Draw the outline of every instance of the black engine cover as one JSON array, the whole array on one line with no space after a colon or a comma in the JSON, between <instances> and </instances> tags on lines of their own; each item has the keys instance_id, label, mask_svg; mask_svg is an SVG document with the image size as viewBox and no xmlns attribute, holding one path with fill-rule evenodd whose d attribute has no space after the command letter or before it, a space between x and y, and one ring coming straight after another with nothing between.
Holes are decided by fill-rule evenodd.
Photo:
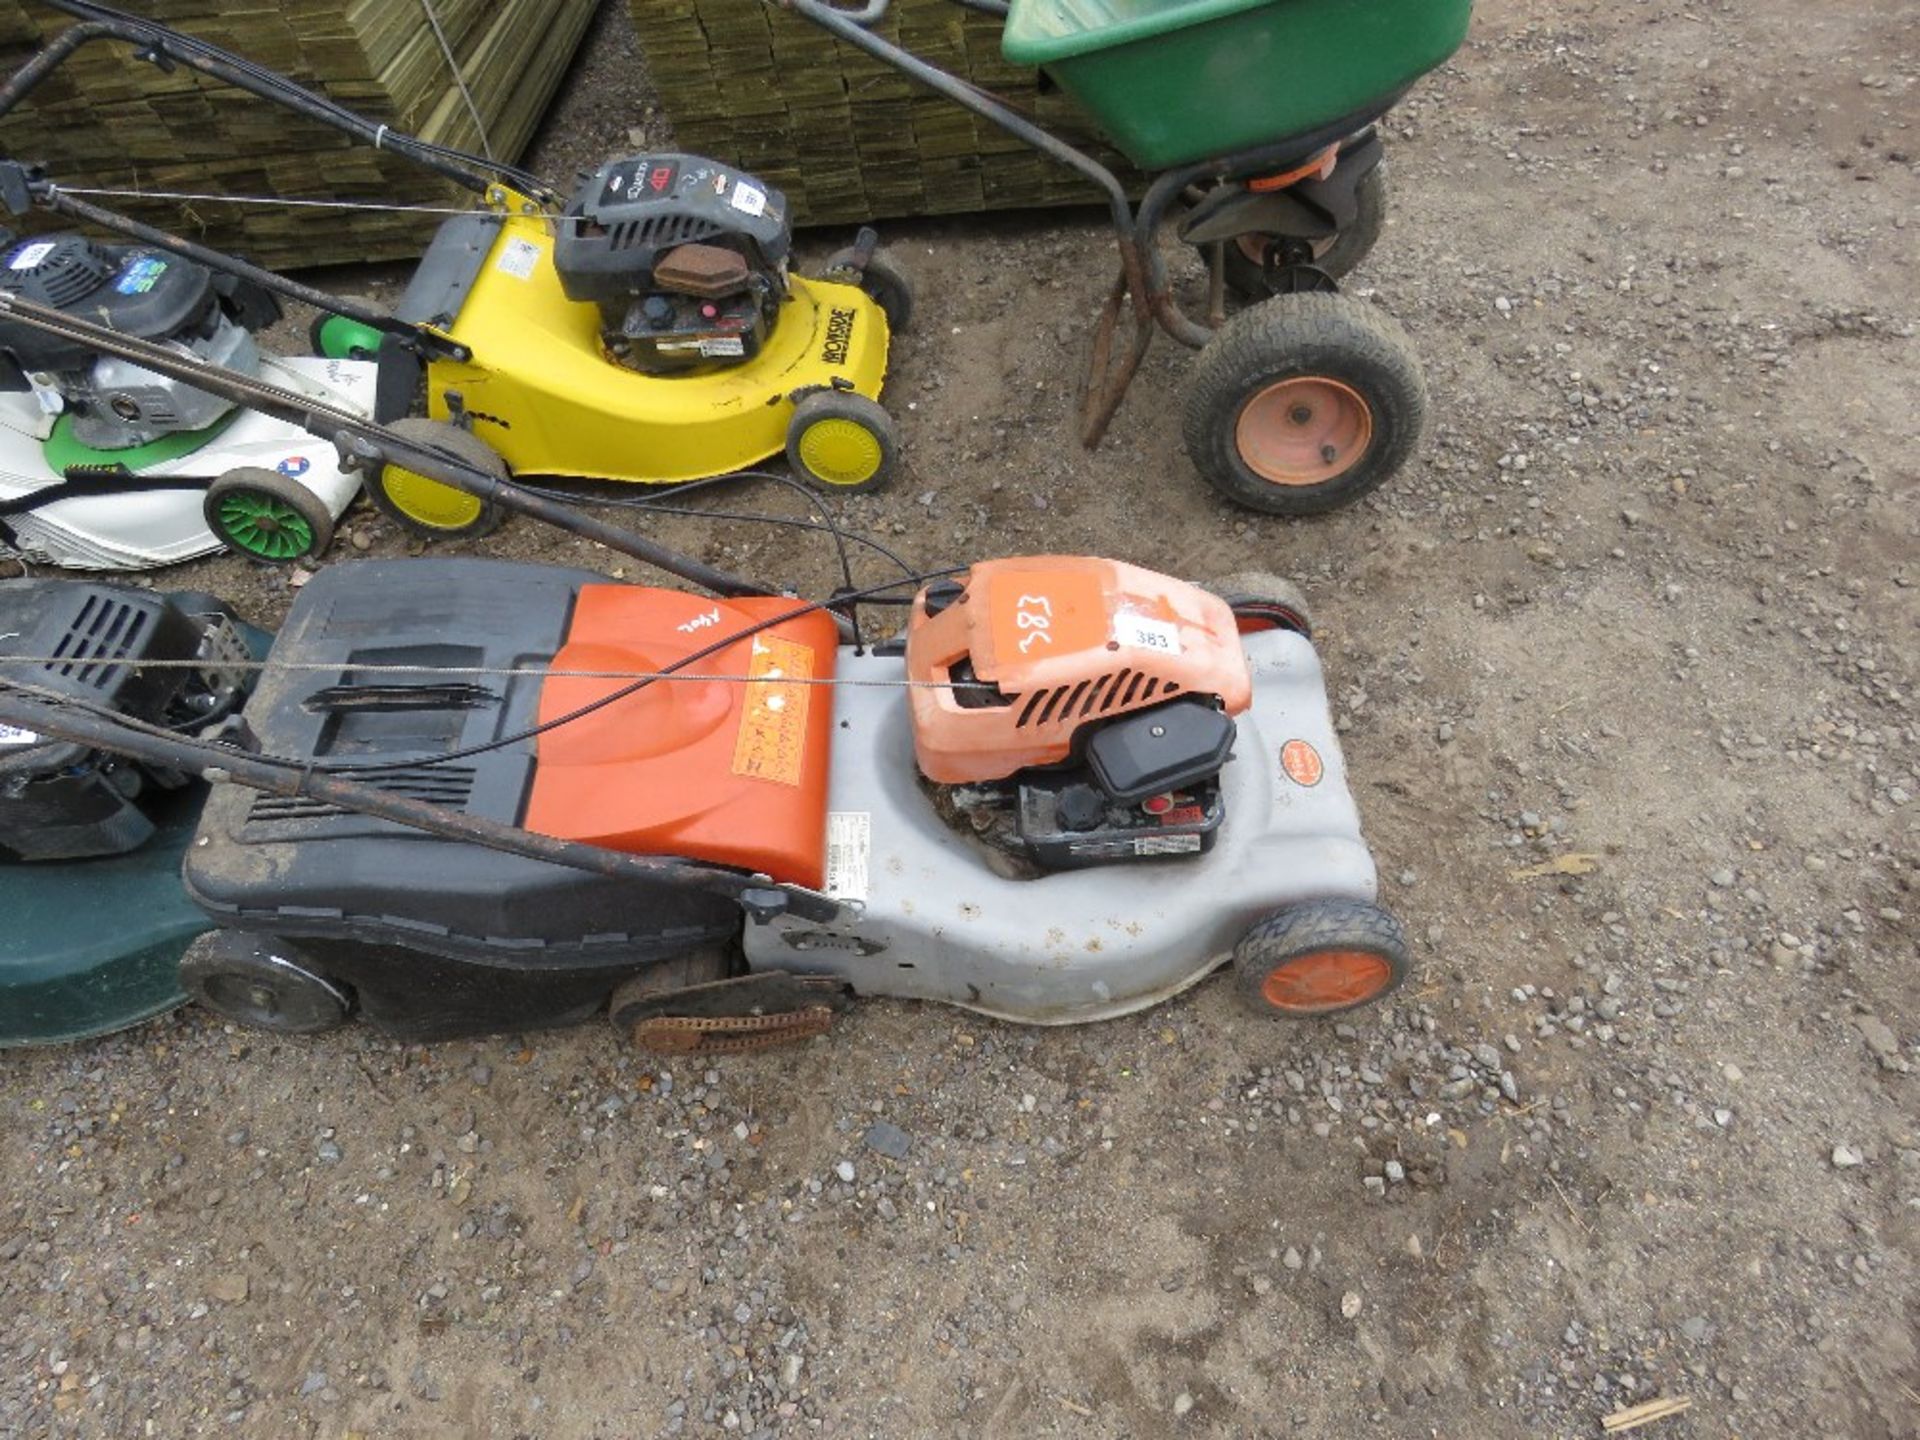
<instances>
[{"instance_id":1,"label":"black engine cover","mask_svg":"<svg viewBox=\"0 0 1920 1440\"><path fill-rule=\"evenodd\" d=\"M757 354L787 292L786 271L792 236L783 193L705 157L664 153L607 162L584 182L564 210L555 249L555 267L567 297L599 306L604 340L616 357L640 370L662 373L743 361ZM731 264L731 276L716 278L715 258ZM700 271L705 282L689 284L684 271Z\"/></svg>"},{"instance_id":2,"label":"black engine cover","mask_svg":"<svg viewBox=\"0 0 1920 1440\"><path fill-rule=\"evenodd\" d=\"M684 244L711 244L738 250L756 273L776 274L789 259L792 235L783 193L710 159L682 153L616 159L603 165L585 181L564 209L554 260L565 293L573 300L607 304L654 292L653 271L664 254Z\"/></svg>"},{"instance_id":3,"label":"black engine cover","mask_svg":"<svg viewBox=\"0 0 1920 1440\"><path fill-rule=\"evenodd\" d=\"M241 700L237 684L222 692L208 687L205 671L177 667L141 669L140 660L205 661L210 673L219 669L212 628L227 617L206 602L178 604L172 598L130 586L63 580L0 581L0 656L32 657L39 663L7 667L7 675L134 719L183 728L218 720ZM177 789L187 779L81 746L0 725L0 860L62 860L122 853L144 844L154 831L148 811L155 790Z\"/></svg>"},{"instance_id":4,"label":"black engine cover","mask_svg":"<svg viewBox=\"0 0 1920 1440\"><path fill-rule=\"evenodd\" d=\"M45 306L69 312L136 338L160 340L203 331L215 318L220 298L212 273L206 268L163 252L142 247L101 245L72 232L17 241L0 260L0 290ZM84 370L96 356L86 345L46 333L23 322L0 317L0 389L26 390L26 373Z\"/></svg>"}]
</instances>

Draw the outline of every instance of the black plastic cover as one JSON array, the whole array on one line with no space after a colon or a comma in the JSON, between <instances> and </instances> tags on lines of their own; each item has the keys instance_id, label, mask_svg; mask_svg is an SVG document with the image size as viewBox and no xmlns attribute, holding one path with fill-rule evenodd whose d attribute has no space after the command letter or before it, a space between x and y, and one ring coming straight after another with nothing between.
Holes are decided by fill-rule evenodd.
<instances>
[{"instance_id":1,"label":"black plastic cover","mask_svg":"<svg viewBox=\"0 0 1920 1440\"><path fill-rule=\"evenodd\" d=\"M777 278L790 254L791 230L786 200L780 191L741 172L699 156L669 153L608 161L586 179L564 209L555 249L555 265L565 293L572 299L606 305L654 291L653 270L663 255L684 244L713 244L740 251L755 272ZM784 281L774 289L784 294Z\"/></svg>"},{"instance_id":2,"label":"black plastic cover","mask_svg":"<svg viewBox=\"0 0 1920 1440\"><path fill-rule=\"evenodd\" d=\"M1086 744L1086 759L1097 781L1110 797L1122 801L1140 800L1217 774L1231 753L1236 731L1234 723L1209 698L1185 697L1151 709L1131 714L1097 728Z\"/></svg>"},{"instance_id":3,"label":"black plastic cover","mask_svg":"<svg viewBox=\"0 0 1920 1440\"><path fill-rule=\"evenodd\" d=\"M6 666L7 676L149 723L164 723L192 673L180 668L140 669L142 659L191 660L199 653L204 626L160 595L130 586L68 580L0 580L0 657L27 657L36 663ZM0 727L0 860L51 861L124 853L144 844L154 830L144 808L153 775L135 763L96 752L88 746L38 737L11 727ZM162 784L177 785L180 778L168 774Z\"/></svg>"},{"instance_id":4,"label":"black plastic cover","mask_svg":"<svg viewBox=\"0 0 1920 1440\"><path fill-rule=\"evenodd\" d=\"M159 340L202 331L216 315L219 302L212 274L206 268L167 253L141 247L100 245L78 234L65 232L19 240L0 257L0 291L76 315L136 338ZM96 355L86 344L44 332L20 320L0 318L0 352L18 372L68 372L89 366Z\"/></svg>"},{"instance_id":5,"label":"black plastic cover","mask_svg":"<svg viewBox=\"0 0 1920 1440\"><path fill-rule=\"evenodd\" d=\"M358 972L383 955L390 986L380 1001L388 1028L411 1033L432 1022L439 997L406 969L410 953L484 968L508 1011L487 1008L492 1029L512 1024L525 974L601 974L629 970L738 931L739 908L725 897L600 876L447 840L305 799L286 799L225 784L211 795L184 874L190 895L215 918L236 928L297 939ZM439 765L433 757L516 734L535 723L541 669L562 646L579 586L604 579L585 571L457 556L328 566L299 593L271 657L304 668L267 670L243 715L262 752L324 763L351 780L353 764L381 764L362 783L493 821L519 823L535 765L534 742L524 740ZM342 705L341 696L379 686L382 704ZM392 704L395 688L416 683L419 704ZM426 665L416 679L370 666ZM420 976L452 972L422 960Z\"/></svg>"}]
</instances>

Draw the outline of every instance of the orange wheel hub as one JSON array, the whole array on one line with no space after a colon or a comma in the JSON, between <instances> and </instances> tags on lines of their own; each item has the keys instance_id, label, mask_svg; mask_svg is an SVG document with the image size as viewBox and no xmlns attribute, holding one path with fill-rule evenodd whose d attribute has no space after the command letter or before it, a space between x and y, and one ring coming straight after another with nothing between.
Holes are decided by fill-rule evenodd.
<instances>
[{"instance_id":1,"label":"orange wheel hub","mask_svg":"<svg viewBox=\"0 0 1920 1440\"><path fill-rule=\"evenodd\" d=\"M1272 483L1291 486L1312 486L1336 478L1354 466L1368 450L1373 434L1372 410L1358 392L1342 382L1324 377L1306 376L1277 382L1256 393L1242 409L1236 425L1236 445L1242 461L1257 475Z\"/></svg>"},{"instance_id":2,"label":"orange wheel hub","mask_svg":"<svg viewBox=\"0 0 1920 1440\"><path fill-rule=\"evenodd\" d=\"M1264 1001L1277 1010L1299 1014L1345 1008L1364 1002L1383 992L1391 982L1392 970L1388 960L1374 952L1358 950L1325 950L1312 952L1278 963L1261 984Z\"/></svg>"}]
</instances>

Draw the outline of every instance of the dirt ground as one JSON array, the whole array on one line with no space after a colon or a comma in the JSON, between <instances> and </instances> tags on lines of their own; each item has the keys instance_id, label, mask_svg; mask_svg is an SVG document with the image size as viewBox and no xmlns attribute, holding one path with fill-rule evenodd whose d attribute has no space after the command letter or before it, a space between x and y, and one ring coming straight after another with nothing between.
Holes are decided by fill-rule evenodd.
<instances>
[{"instance_id":1,"label":"dirt ground","mask_svg":"<svg viewBox=\"0 0 1920 1440\"><path fill-rule=\"evenodd\" d=\"M889 389L912 473L843 514L922 564L1038 549L1102 552L1187 574L1274 568L1308 587L1384 895L1418 939L1418 974L1397 999L1337 1025L1278 1027L1239 1010L1222 980L1139 1018L1064 1031L1019 1029L948 1010L873 1001L807 1046L701 1066L644 1060L603 1027L404 1048L362 1027L307 1041L237 1031L194 1009L88 1046L7 1055L0 1074L0 1435L438 1437L764 1435L1590 1437L1613 1410L1665 1396L1692 1407L1639 1433L1669 1438L1920 1436L1920 1134L1916 1134L1920 437L1915 434L1920 37L1905 1L1482 0L1468 46L1388 122L1393 220L1353 285L1406 325L1426 362L1435 420L1418 461L1367 504L1305 524L1237 512L1197 483L1172 422L1190 357L1162 343L1101 451L1069 441L1074 375L1111 256L1089 213L887 226L922 300ZM626 147L645 115L621 7L608 7L543 148L550 169ZM781 531L661 518L653 533L816 592L834 578L824 548ZM286 577L225 558L176 573L270 621L285 607ZM478 548L641 572L523 523ZM395 531L363 510L349 527L374 555L404 553Z\"/></svg>"}]
</instances>

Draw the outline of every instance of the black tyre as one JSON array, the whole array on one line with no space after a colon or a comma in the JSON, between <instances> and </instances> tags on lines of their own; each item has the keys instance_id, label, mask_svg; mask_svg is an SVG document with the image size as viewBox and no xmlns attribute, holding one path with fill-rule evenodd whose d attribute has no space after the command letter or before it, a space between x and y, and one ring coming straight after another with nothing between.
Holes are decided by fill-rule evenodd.
<instances>
[{"instance_id":1,"label":"black tyre","mask_svg":"<svg viewBox=\"0 0 1920 1440\"><path fill-rule=\"evenodd\" d=\"M295 947L279 939L225 930L189 950L179 966L182 989L197 1003L237 1023L284 1034L314 1034L344 1025L353 1010L353 991L315 971Z\"/></svg>"},{"instance_id":2,"label":"black tyre","mask_svg":"<svg viewBox=\"0 0 1920 1440\"><path fill-rule=\"evenodd\" d=\"M910 279L882 252L875 252L863 269L855 270L855 252L851 249L842 249L829 258L825 270L828 279L857 279L860 288L879 305L885 315L891 334L905 334L910 326L914 310L914 290Z\"/></svg>"},{"instance_id":3,"label":"black tyre","mask_svg":"<svg viewBox=\"0 0 1920 1440\"><path fill-rule=\"evenodd\" d=\"M1242 634L1274 629L1291 630L1311 640L1313 621L1304 593L1292 582L1269 572L1237 572L1205 583L1201 587L1226 601L1239 623L1239 629Z\"/></svg>"},{"instance_id":4,"label":"black tyre","mask_svg":"<svg viewBox=\"0 0 1920 1440\"><path fill-rule=\"evenodd\" d=\"M223 544L254 559L285 564L309 558L324 552L334 535L334 517L316 494L293 478L263 467L238 467L214 479L203 500L203 516L209 529Z\"/></svg>"},{"instance_id":5,"label":"black tyre","mask_svg":"<svg viewBox=\"0 0 1920 1440\"><path fill-rule=\"evenodd\" d=\"M805 396L795 407L787 438L787 456L795 473L825 488L842 491L874 489L890 479L897 465L898 449L892 419L876 401L852 392L821 390Z\"/></svg>"},{"instance_id":6,"label":"black tyre","mask_svg":"<svg viewBox=\"0 0 1920 1440\"><path fill-rule=\"evenodd\" d=\"M1257 1012L1275 1018L1299 1018L1339 1013L1380 999L1402 984L1410 967L1403 928L1390 913L1373 904L1352 900L1325 899L1304 902L1275 912L1251 927L1233 950L1233 965L1237 989L1243 1001Z\"/></svg>"},{"instance_id":7,"label":"black tyre","mask_svg":"<svg viewBox=\"0 0 1920 1440\"><path fill-rule=\"evenodd\" d=\"M1377 163L1356 185L1357 214L1353 222L1329 239L1319 242L1301 242L1305 252L1298 263L1309 263L1337 281L1357 267L1377 244L1384 228L1388 198L1384 163ZM1264 263L1265 252L1275 237L1256 234L1225 243L1225 281L1236 293L1249 300L1261 300L1279 292Z\"/></svg>"},{"instance_id":8,"label":"black tyre","mask_svg":"<svg viewBox=\"0 0 1920 1440\"><path fill-rule=\"evenodd\" d=\"M1263 301L1231 318L1202 350L1188 392L1184 421L1186 450L1204 479L1235 502L1268 513L1299 516L1323 513L1351 503L1378 487L1407 461L1423 430L1428 396L1412 344L1396 323L1364 302L1332 294L1295 294Z\"/></svg>"},{"instance_id":9,"label":"black tyre","mask_svg":"<svg viewBox=\"0 0 1920 1440\"><path fill-rule=\"evenodd\" d=\"M480 538L498 528L505 514L499 505L420 474L396 462L388 462L369 475L364 489L374 505L408 532L427 541ZM480 438L452 423L412 417L395 421L390 428L405 440L432 448L499 479L509 478L506 461Z\"/></svg>"}]
</instances>

